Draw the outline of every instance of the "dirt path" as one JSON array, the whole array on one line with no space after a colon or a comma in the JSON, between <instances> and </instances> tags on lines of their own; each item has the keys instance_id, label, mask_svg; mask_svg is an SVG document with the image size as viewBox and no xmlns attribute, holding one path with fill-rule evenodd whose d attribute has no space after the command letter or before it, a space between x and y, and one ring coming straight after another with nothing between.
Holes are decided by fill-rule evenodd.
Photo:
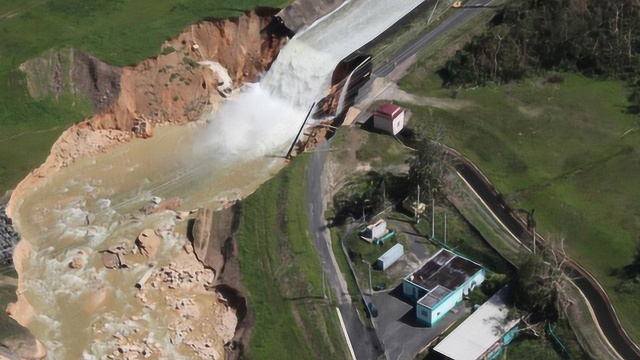
<instances>
[{"instance_id":1,"label":"dirt path","mask_svg":"<svg viewBox=\"0 0 640 360\"><path fill-rule=\"evenodd\" d=\"M473 102L465 100L457 100L440 98L419 96L408 93L398 87L396 83L392 83L380 94L379 99L388 100L394 100L411 103L416 105L429 106L449 110L458 110L473 105Z\"/></svg>"}]
</instances>

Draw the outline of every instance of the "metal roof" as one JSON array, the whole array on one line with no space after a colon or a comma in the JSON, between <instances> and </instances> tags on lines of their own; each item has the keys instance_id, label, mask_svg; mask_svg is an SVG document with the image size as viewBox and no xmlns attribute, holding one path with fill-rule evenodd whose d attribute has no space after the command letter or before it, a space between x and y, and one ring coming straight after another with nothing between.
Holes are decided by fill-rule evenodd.
<instances>
[{"instance_id":1,"label":"metal roof","mask_svg":"<svg viewBox=\"0 0 640 360\"><path fill-rule=\"evenodd\" d=\"M374 114L380 115L387 118L392 119L394 119L404 111L404 109L403 108L391 103L383 103L375 110Z\"/></svg>"},{"instance_id":2,"label":"metal roof","mask_svg":"<svg viewBox=\"0 0 640 360\"><path fill-rule=\"evenodd\" d=\"M517 319L509 319L509 310L506 304L508 289L506 286L487 301L444 339L434 348L435 351L451 359L458 360L476 360L482 356L520 321Z\"/></svg>"},{"instance_id":3,"label":"metal roof","mask_svg":"<svg viewBox=\"0 0 640 360\"><path fill-rule=\"evenodd\" d=\"M437 299L442 299L451 292L455 291L473 276L479 272L482 268L481 266L463 258L445 249L442 249L432 257L418 270L404 279L427 290L428 294ZM439 302L439 300L432 305L426 305L433 301L425 298L424 303L420 303L430 308Z\"/></svg>"}]
</instances>

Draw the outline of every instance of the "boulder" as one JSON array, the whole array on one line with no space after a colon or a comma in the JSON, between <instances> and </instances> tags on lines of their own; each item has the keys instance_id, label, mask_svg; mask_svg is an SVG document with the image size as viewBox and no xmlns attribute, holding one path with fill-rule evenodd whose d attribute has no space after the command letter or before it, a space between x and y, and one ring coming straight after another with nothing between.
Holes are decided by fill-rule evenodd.
<instances>
[{"instance_id":1,"label":"boulder","mask_svg":"<svg viewBox=\"0 0 640 360\"><path fill-rule=\"evenodd\" d=\"M145 256L153 259L156 255L160 245L160 238L156 232L152 229L145 229L138 237L135 243L139 250L141 254Z\"/></svg>"},{"instance_id":2,"label":"boulder","mask_svg":"<svg viewBox=\"0 0 640 360\"><path fill-rule=\"evenodd\" d=\"M32 334L24 334L13 336L3 341L3 345L12 353L16 355L23 360L37 360L44 359L48 353L45 348Z\"/></svg>"},{"instance_id":3,"label":"boulder","mask_svg":"<svg viewBox=\"0 0 640 360\"><path fill-rule=\"evenodd\" d=\"M84 267L84 264L81 258L75 258L69 263L69 267L73 269L80 269Z\"/></svg>"},{"instance_id":4,"label":"boulder","mask_svg":"<svg viewBox=\"0 0 640 360\"><path fill-rule=\"evenodd\" d=\"M103 251L105 252L102 252L103 263L106 268L111 269L118 269L122 266L121 265L120 257L116 254L108 251Z\"/></svg>"}]
</instances>

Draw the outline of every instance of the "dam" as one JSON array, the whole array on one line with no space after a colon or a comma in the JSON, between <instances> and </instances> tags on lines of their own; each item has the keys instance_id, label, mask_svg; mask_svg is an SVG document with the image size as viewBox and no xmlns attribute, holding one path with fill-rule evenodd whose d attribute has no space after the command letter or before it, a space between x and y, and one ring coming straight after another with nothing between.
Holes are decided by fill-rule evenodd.
<instances>
[{"instance_id":1,"label":"dam","mask_svg":"<svg viewBox=\"0 0 640 360\"><path fill-rule=\"evenodd\" d=\"M108 152L79 160L50 177L47 182L16 201L13 215L17 229L32 248L30 256L22 262L23 295L32 306L33 314L28 327L47 348L52 359L100 359L114 351L122 337L143 341L153 355L160 358L183 359L199 358L194 349L175 337L176 325L172 311L179 306L200 311L200 317L211 320L208 326L191 324L203 336L216 336L226 340L234 331L233 313L214 305L216 297L187 288L179 288L172 292L160 285L147 291L144 302L134 285L152 269L165 272L176 271L174 261L184 253L186 222L180 220L170 211L141 215L139 211L157 198L164 200L179 197L183 211L203 206L218 207L227 200L247 196L284 166L282 156L295 135L311 104L323 97L329 88L332 73L338 62L387 29L420 4L424 0L352 0L298 33L281 52L269 71L256 84L246 84L243 90L210 115L206 128L169 126L159 128L152 138L121 145ZM156 229L163 239L152 262L138 256L126 269L112 270L104 268L100 251L131 243L145 229ZM81 270L71 269L70 265L76 260L84 264ZM220 353L224 341L208 346ZM188 304L175 304L173 299L190 299Z\"/></svg>"}]
</instances>

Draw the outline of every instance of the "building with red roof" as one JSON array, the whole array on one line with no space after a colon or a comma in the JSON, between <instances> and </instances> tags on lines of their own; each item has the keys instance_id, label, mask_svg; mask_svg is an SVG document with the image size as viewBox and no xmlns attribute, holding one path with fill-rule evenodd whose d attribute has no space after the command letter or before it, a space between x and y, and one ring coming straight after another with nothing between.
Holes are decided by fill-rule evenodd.
<instances>
[{"instance_id":1,"label":"building with red roof","mask_svg":"<svg viewBox=\"0 0 640 360\"><path fill-rule=\"evenodd\" d=\"M375 129L381 130L389 133L395 136L404 127L405 109L392 103L383 103L373 112L373 125Z\"/></svg>"}]
</instances>

